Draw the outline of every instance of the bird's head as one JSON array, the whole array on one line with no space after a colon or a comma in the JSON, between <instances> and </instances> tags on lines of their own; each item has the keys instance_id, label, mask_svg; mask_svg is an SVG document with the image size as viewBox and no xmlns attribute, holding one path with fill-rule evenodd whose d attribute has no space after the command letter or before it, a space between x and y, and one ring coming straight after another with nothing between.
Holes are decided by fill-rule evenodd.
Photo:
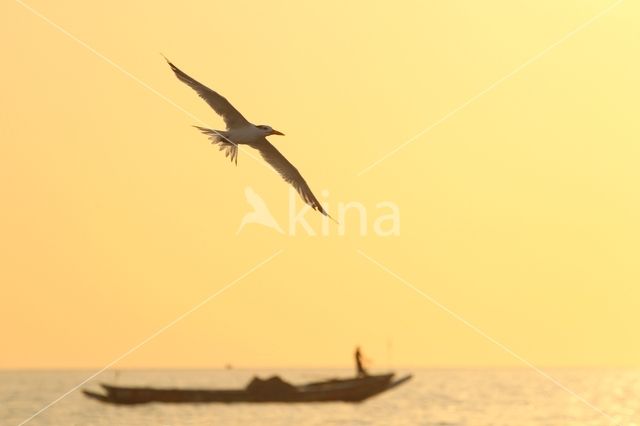
<instances>
[{"instance_id":1,"label":"bird's head","mask_svg":"<svg viewBox=\"0 0 640 426\"><path fill-rule=\"evenodd\" d=\"M278 131L267 125L258 125L256 127L264 132L264 136L276 135L280 135L284 136L284 134Z\"/></svg>"}]
</instances>

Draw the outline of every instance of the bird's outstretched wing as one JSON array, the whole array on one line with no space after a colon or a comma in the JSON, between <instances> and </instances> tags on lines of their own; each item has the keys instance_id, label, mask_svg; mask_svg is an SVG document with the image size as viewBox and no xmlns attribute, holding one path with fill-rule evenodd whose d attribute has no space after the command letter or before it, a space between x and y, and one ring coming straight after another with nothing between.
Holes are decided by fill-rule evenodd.
<instances>
[{"instance_id":1,"label":"bird's outstretched wing","mask_svg":"<svg viewBox=\"0 0 640 426\"><path fill-rule=\"evenodd\" d=\"M325 210L314 195L305 180L296 168L264 137L261 142L252 146L258 150L262 156L282 177L285 181L292 185L299 194L303 200L315 210L330 218L331 217Z\"/></svg>"},{"instance_id":2,"label":"bird's outstretched wing","mask_svg":"<svg viewBox=\"0 0 640 426\"><path fill-rule=\"evenodd\" d=\"M165 58L178 79L189 86L196 91L201 98L218 114L222 117L228 129L246 126L249 123L235 107L224 97L194 79L185 73Z\"/></svg>"}]
</instances>

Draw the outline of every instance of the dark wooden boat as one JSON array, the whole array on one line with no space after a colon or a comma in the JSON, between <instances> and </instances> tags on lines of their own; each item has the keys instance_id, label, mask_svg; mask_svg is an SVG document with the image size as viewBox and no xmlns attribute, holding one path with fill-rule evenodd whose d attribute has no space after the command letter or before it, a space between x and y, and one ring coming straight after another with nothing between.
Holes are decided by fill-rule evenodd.
<instances>
[{"instance_id":1,"label":"dark wooden boat","mask_svg":"<svg viewBox=\"0 0 640 426\"><path fill-rule=\"evenodd\" d=\"M320 402L342 401L347 402L359 402L393 388L411 379L411 374L394 380L394 374L381 374L359 378L343 379L335 379L298 385L289 384L276 376L265 380L254 378L245 389L229 390L183 389L159 389L147 387L121 387L104 384L101 385L106 393L100 393L87 390L82 390L86 396L106 403L119 404L138 404L154 402L171 403L264 403L272 402L285 403Z\"/></svg>"}]
</instances>

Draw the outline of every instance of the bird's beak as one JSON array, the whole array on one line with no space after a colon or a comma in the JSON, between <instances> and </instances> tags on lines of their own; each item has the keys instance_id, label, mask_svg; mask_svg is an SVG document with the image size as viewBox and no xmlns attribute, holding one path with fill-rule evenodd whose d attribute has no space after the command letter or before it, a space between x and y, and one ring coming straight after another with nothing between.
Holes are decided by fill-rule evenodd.
<instances>
[{"instance_id":1,"label":"bird's beak","mask_svg":"<svg viewBox=\"0 0 640 426\"><path fill-rule=\"evenodd\" d=\"M284 136L284 133L282 133L274 129L273 131L272 129L271 135L279 135Z\"/></svg>"}]
</instances>

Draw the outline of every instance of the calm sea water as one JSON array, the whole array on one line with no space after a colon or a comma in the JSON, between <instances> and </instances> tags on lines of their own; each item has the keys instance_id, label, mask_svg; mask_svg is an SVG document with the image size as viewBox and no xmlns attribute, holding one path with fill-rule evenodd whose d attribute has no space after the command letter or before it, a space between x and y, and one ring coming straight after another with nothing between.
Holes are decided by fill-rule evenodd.
<instances>
[{"instance_id":1,"label":"calm sea water","mask_svg":"<svg viewBox=\"0 0 640 426\"><path fill-rule=\"evenodd\" d=\"M414 380L361 404L334 403L289 405L283 404L250 405L198 404L172 405L153 404L131 407L110 406L86 398L77 390L28 423L32 425L275 425L357 425L504 426L640 425L640 371L618 370L554 369L547 371L566 386L606 413L610 419L531 370L519 369L471 370L414 370ZM17 425L90 375L92 371L0 371L0 425ZM124 370L118 373L111 371L104 373L84 387L97 389L99 381L128 385L220 387L242 387L255 373L265 377L274 371L233 370L229 371ZM294 383L321 379L331 376L347 376L352 372L344 370L280 370L278 374Z\"/></svg>"}]
</instances>

